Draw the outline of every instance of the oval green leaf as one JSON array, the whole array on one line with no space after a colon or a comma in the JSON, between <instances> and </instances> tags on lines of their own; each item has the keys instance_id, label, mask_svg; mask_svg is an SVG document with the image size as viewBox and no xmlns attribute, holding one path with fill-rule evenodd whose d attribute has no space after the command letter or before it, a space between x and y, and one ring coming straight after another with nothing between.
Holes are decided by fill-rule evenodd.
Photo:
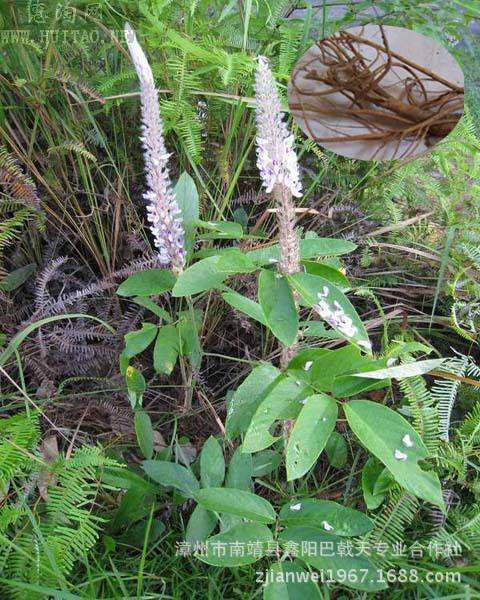
<instances>
[{"instance_id":1,"label":"oval green leaf","mask_svg":"<svg viewBox=\"0 0 480 600\"><path fill-rule=\"evenodd\" d=\"M278 517L283 526L307 526L322 529L326 531L326 526L332 535L345 536L355 536L362 535L373 529L373 523L366 515L359 511L342 505L332 501L307 498L292 501L283 506Z\"/></svg>"},{"instance_id":2,"label":"oval green leaf","mask_svg":"<svg viewBox=\"0 0 480 600\"><path fill-rule=\"evenodd\" d=\"M332 578L351 588L369 592L381 590L387 587L383 579L379 579L377 569L373 563L363 556L347 556L342 549L344 542L341 538L312 527L290 527L280 533L280 540L287 544L298 544L298 550L297 557L307 564L324 572L328 571Z\"/></svg>"},{"instance_id":3,"label":"oval green leaf","mask_svg":"<svg viewBox=\"0 0 480 600\"><path fill-rule=\"evenodd\" d=\"M197 505L191 515L188 522L185 535L185 541L190 544L193 545L200 542L204 542L212 532L216 525L218 520L216 515L210 511L205 510L202 506Z\"/></svg>"},{"instance_id":4,"label":"oval green leaf","mask_svg":"<svg viewBox=\"0 0 480 600\"><path fill-rule=\"evenodd\" d=\"M117 290L117 294L121 296L144 296L157 295L172 289L175 283L175 276L170 270L164 269L151 269L135 273L129 277L121 284Z\"/></svg>"},{"instance_id":5,"label":"oval green leaf","mask_svg":"<svg viewBox=\"0 0 480 600\"><path fill-rule=\"evenodd\" d=\"M324 448L335 426L338 412L336 402L331 398L323 394L317 394L302 400L303 406L292 430L286 450L286 468L288 481L301 477L313 466Z\"/></svg>"},{"instance_id":6,"label":"oval green leaf","mask_svg":"<svg viewBox=\"0 0 480 600\"><path fill-rule=\"evenodd\" d=\"M134 417L134 423L138 444L145 458L151 459L153 452L153 429L150 417L144 410L136 410Z\"/></svg>"},{"instance_id":7,"label":"oval green leaf","mask_svg":"<svg viewBox=\"0 0 480 600\"><path fill-rule=\"evenodd\" d=\"M256 302L234 291L225 292L221 295L225 301L235 309L244 313L265 326L267 326L267 322L261 306Z\"/></svg>"},{"instance_id":8,"label":"oval green leaf","mask_svg":"<svg viewBox=\"0 0 480 600\"><path fill-rule=\"evenodd\" d=\"M263 596L263 600L322 600L323 598L318 586L312 579L311 574L303 569L301 565L296 561L291 562L287 561L278 561L271 566L267 573Z\"/></svg>"},{"instance_id":9,"label":"oval green leaf","mask_svg":"<svg viewBox=\"0 0 480 600\"><path fill-rule=\"evenodd\" d=\"M226 435L227 439L231 440L246 431L254 414L260 403L266 396L270 388L280 374L279 370L271 364L264 364L254 368L238 388L230 399L227 406Z\"/></svg>"},{"instance_id":10,"label":"oval green leaf","mask_svg":"<svg viewBox=\"0 0 480 600\"><path fill-rule=\"evenodd\" d=\"M179 349L179 334L177 328L172 325L165 325L159 329L159 332L155 343L153 357L153 365L156 372L167 375L171 374L175 366L178 357Z\"/></svg>"},{"instance_id":11,"label":"oval green leaf","mask_svg":"<svg viewBox=\"0 0 480 600\"><path fill-rule=\"evenodd\" d=\"M243 523L234 526L228 530L208 539L206 543L206 550L195 555L202 561L211 565L223 567L233 567L251 564L257 561L266 553L269 543L273 541L273 537L270 530L266 525L259 523Z\"/></svg>"},{"instance_id":12,"label":"oval green leaf","mask_svg":"<svg viewBox=\"0 0 480 600\"><path fill-rule=\"evenodd\" d=\"M199 487L199 483L191 472L186 468L181 465L167 461L153 460L145 460L142 464L142 468L148 476L156 482L166 487L172 487L178 490L185 495L190 497Z\"/></svg>"},{"instance_id":13,"label":"oval green leaf","mask_svg":"<svg viewBox=\"0 0 480 600\"><path fill-rule=\"evenodd\" d=\"M264 270L260 273L258 294L259 302L268 326L272 332L284 345L289 346L293 344L297 336L298 330L298 315L293 294L287 281L283 276L268 270Z\"/></svg>"},{"instance_id":14,"label":"oval green leaf","mask_svg":"<svg viewBox=\"0 0 480 600\"><path fill-rule=\"evenodd\" d=\"M418 361L366 372L357 373L353 376L370 379L395 379L400 380L425 374L441 366L445 361L445 359L430 359L428 360Z\"/></svg>"},{"instance_id":15,"label":"oval green leaf","mask_svg":"<svg viewBox=\"0 0 480 600\"><path fill-rule=\"evenodd\" d=\"M222 485L225 475L225 462L221 445L213 436L210 436L204 444L200 456L200 470L202 486L205 487L218 487Z\"/></svg>"},{"instance_id":16,"label":"oval green leaf","mask_svg":"<svg viewBox=\"0 0 480 600\"><path fill-rule=\"evenodd\" d=\"M220 256L211 256L195 263L180 274L173 288L172 293L173 297L179 297L188 296L219 287L225 280L229 274L217 270L217 263Z\"/></svg>"},{"instance_id":17,"label":"oval green leaf","mask_svg":"<svg viewBox=\"0 0 480 600\"><path fill-rule=\"evenodd\" d=\"M275 442L279 438L271 435L270 428L277 420L291 418L296 418L301 408L300 400L305 396L305 384L291 377L287 376L280 380L273 388L259 405L254 414L246 433L242 448L244 452L257 452L266 449Z\"/></svg>"},{"instance_id":18,"label":"oval green leaf","mask_svg":"<svg viewBox=\"0 0 480 600\"><path fill-rule=\"evenodd\" d=\"M337 326L333 327L332 322L327 322L342 337L359 347L363 350L371 354L371 346L367 332L362 322L355 309L343 292L327 280L322 277L305 273L297 273L287 277L305 305L312 307L318 304L320 300L326 303L332 312L341 309L346 316L351 319L352 325L351 329L352 334L344 329Z\"/></svg>"},{"instance_id":19,"label":"oval green leaf","mask_svg":"<svg viewBox=\"0 0 480 600\"><path fill-rule=\"evenodd\" d=\"M347 420L352 430L364 446L386 466L399 484L414 495L438 506L443 510L445 509L440 482L436 473L422 470L417 463L428 457L428 451L419 435L405 418L386 406L368 400L354 400L344 404L344 409Z\"/></svg>"},{"instance_id":20,"label":"oval green leaf","mask_svg":"<svg viewBox=\"0 0 480 600\"><path fill-rule=\"evenodd\" d=\"M271 504L263 498L250 492L238 489L217 487L213 488L200 489L194 493L194 497L197 502L206 509L219 513L233 514L239 517L263 523L271 523L275 521L276 517L275 511Z\"/></svg>"}]
</instances>

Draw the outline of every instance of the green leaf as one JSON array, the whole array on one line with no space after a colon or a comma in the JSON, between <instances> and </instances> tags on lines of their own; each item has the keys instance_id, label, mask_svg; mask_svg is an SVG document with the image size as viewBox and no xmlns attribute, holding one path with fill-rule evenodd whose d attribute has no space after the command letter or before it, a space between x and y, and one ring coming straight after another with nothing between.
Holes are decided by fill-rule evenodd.
<instances>
[{"instance_id":1,"label":"green leaf","mask_svg":"<svg viewBox=\"0 0 480 600\"><path fill-rule=\"evenodd\" d=\"M421 353L429 355L434 350L430 347L422 343L418 342L407 342L400 340L392 340L395 346L390 347L386 355L387 358L397 357L408 354Z\"/></svg>"},{"instance_id":2,"label":"green leaf","mask_svg":"<svg viewBox=\"0 0 480 600\"><path fill-rule=\"evenodd\" d=\"M181 465L167 461L153 460L145 460L142 464L142 468L149 477L158 483L165 487L173 487L189 497L193 496L194 492L199 488L199 483L190 471Z\"/></svg>"},{"instance_id":3,"label":"green leaf","mask_svg":"<svg viewBox=\"0 0 480 600\"><path fill-rule=\"evenodd\" d=\"M7 274L0 282L0 290L4 291L9 292L13 291L21 286L36 270L36 265L32 263L16 269Z\"/></svg>"},{"instance_id":4,"label":"green leaf","mask_svg":"<svg viewBox=\"0 0 480 600\"><path fill-rule=\"evenodd\" d=\"M263 498L257 495L247 491L232 488L210 487L212 488L200 489L194 493L194 499L206 509L219 513L233 514L239 517L263 523L273 523L276 518L275 510L269 502Z\"/></svg>"},{"instance_id":5,"label":"green leaf","mask_svg":"<svg viewBox=\"0 0 480 600\"><path fill-rule=\"evenodd\" d=\"M242 447L240 446L235 451L229 463L225 487L239 489L247 491L251 491L252 487L253 466L252 455L242 452Z\"/></svg>"},{"instance_id":6,"label":"green leaf","mask_svg":"<svg viewBox=\"0 0 480 600\"><path fill-rule=\"evenodd\" d=\"M338 377L355 369L358 371L365 362L370 363L368 357L362 355L360 351L356 346L350 345L334 350L328 350L314 360L312 365L309 370L311 383L315 388L332 394L333 387Z\"/></svg>"},{"instance_id":7,"label":"green leaf","mask_svg":"<svg viewBox=\"0 0 480 600\"><path fill-rule=\"evenodd\" d=\"M254 368L248 376L237 389L229 401L228 406L226 424L226 437L230 440L245 432L258 406L268 392L270 387L280 374L280 371L275 367L269 364L263 364Z\"/></svg>"},{"instance_id":8,"label":"green leaf","mask_svg":"<svg viewBox=\"0 0 480 600\"><path fill-rule=\"evenodd\" d=\"M130 527L117 538L118 541L128 546L132 546L141 550L145 543L145 539L148 533L148 545L152 544L159 539L166 529L164 522L159 519L153 519L150 525L148 518Z\"/></svg>"},{"instance_id":9,"label":"green leaf","mask_svg":"<svg viewBox=\"0 0 480 600\"><path fill-rule=\"evenodd\" d=\"M357 377L352 375L343 375L335 378L331 387L331 394L336 397L346 398L358 395L365 392L384 388L389 386L389 381L384 379L378 380Z\"/></svg>"},{"instance_id":10,"label":"green leaf","mask_svg":"<svg viewBox=\"0 0 480 600\"><path fill-rule=\"evenodd\" d=\"M347 289L351 287L350 283L343 273L339 270L331 266L316 262L310 261L302 261L303 264L307 273L314 275L320 276L328 281L340 289Z\"/></svg>"},{"instance_id":11,"label":"green leaf","mask_svg":"<svg viewBox=\"0 0 480 600\"><path fill-rule=\"evenodd\" d=\"M276 273L264 269L260 274L259 281L258 295L260 304L268 326L272 332L284 345L289 346L295 342L298 331L298 316L294 298L291 290L285 278Z\"/></svg>"},{"instance_id":12,"label":"green leaf","mask_svg":"<svg viewBox=\"0 0 480 600\"><path fill-rule=\"evenodd\" d=\"M232 567L245 565L253 563L259 560L265 553L269 543L273 541L273 537L270 530L266 525L259 523L241 523L224 532L212 537L208 538L207 542L206 551L202 551L196 555L200 560L208 564L223 567ZM236 550L239 546L245 549L243 555Z\"/></svg>"},{"instance_id":13,"label":"green leaf","mask_svg":"<svg viewBox=\"0 0 480 600\"><path fill-rule=\"evenodd\" d=\"M324 448L330 435L334 429L338 412L336 402L331 398L323 394L318 394L307 398L296 421L289 439L286 451L287 482L301 477L313 466Z\"/></svg>"},{"instance_id":14,"label":"green leaf","mask_svg":"<svg viewBox=\"0 0 480 600\"><path fill-rule=\"evenodd\" d=\"M138 405L141 405L143 395L146 389L146 383L142 373L130 365L126 368L125 375L125 379L130 402L133 409L135 409Z\"/></svg>"},{"instance_id":15,"label":"green leaf","mask_svg":"<svg viewBox=\"0 0 480 600\"><path fill-rule=\"evenodd\" d=\"M286 546L293 543L298 545L297 557L307 564L328 574L335 580L348 587L369 592L381 590L387 587L383 580L379 581L377 569L373 563L363 556L352 556L346 555L342 548L345 540L315 528L305 526L303 527L289 527L280 533L280 540L284 542Z\"/></svg>"},{"instance_id":16,"label":"green leaf","mask_svg":"<svg viewBox=\"0 0 480 600\"><path fill-rule=\"evenodd\" d=\"M254 301L236 292L233 291L229 292L224 292L222 295L223 299L234 308L244 313L265 326L267 326L267 321L260 305Z\"/></svg>"},{"instance_id":17,"label":"green leaf","mask_svg":"<svg viewBox=\"0 0 480 600\"><path fill-rule=\"evenodd\" d=\"M134 416L134 423L137 440L141 451L145 458L150 459L153 454L153 429L150 417L144 410L136 410Z\"/></svg>"},{"instance_id":18,"label":"green leaf","mask_svg":"<svg viewBox=\"0 0 480 600\"><path fill-rule=\"evenodd\" d=\"M133 488L138 488L148 492L155 492L155 487L151 482L147 481L144 477L139 475L135 472L127 468L111 467L106 466L101 473L101 480L107 485L117 488L127 490Z\"/></svg>"},{"instance_id":19,"label":"green leaf","mask_svg":"<svg viewBox=\"0 0 480 600\"><path fill-rule=\"evenodd\" d=\"M188 296L219 287L224 282L229 274L218 271L217 266L220 256L213 256L201 260L195 263L180 274L173 288L172 293L173 297L179 297Z\"/></svg>"},{"instance_id":20,"label":"green leaf","mask_svg":"<svg viewBox=\"0 0 480 600\"><path fill-rule=\"evenodd\" d=\"M157 295L172 289L175 283L175 275L169 270L156 268L142 271L135 273L129 277L121 284L117 290L117 294L121 296L139 296L141 297L153 295Z\"/></svg>"},{"instance_id":21,"label":"green leaf","mask_svg":"<svg viewBox=\"0 0 480 600\"><path fill-rule=\"evenodd\" d=\"M318 528L324 530L327 526L330 534L340 536L357 536L362 535L373 529L373 522L366 515L359 511L342 505L332 501L306 498L291 501L283 506L280 512L279 517L282 526L306 526Z\"/></svg>"},{"instance_id":22,"label":"green leaf","mask_svg":"<svg viewBox=\"0 0 480 600\"><path fill-rule=\"evenodd\" d=\"M188 251L193 247L194 235L197 221L199 218L199 198L195 183L191 176L187 172L183 172L180 176L174 189L176 199L181 213Z\"/></svg>"},{"instance_id":23,"label":"green leaf","mask_svg":"<svg viewBox=\"0 0 480 600\"><path fill-rule=\"evenodd\" d=\"M357 246L351 242L345 240L326 238L310 238L308 239L300 240L300 257L302 260L326 256L336 256L352 252ZM247 255L259 265L263 265L280 260L280 249L278 244L274 244L263 248L249 251Z\"/></svg>"},{"instance_id":24,"label":"green leaf","mask_svg":"<svg viewBox=\"0 0 480 600\"><path fill-rule=\"evenodd\" d=\"M266 582L263 593L263 600L322 600L323 597L316 583L312 579L309 572L308 574L297 561L279 561L271 565L267 573Z\"/></svg>"},{"instance_id":25,"label":"green leaf","mask_svg":"<svg viewBox=\"0 0 480 600\"><path fill-rule=\"evenodd\" d=\"M157 326L151 323L142 323L142 329L128 333L124 336L125 344L125 348L123 352L124 356L130 359L144 351L153 341L158 331Z\"/></svg>"},{"instance_id":26,"label":"green leaf","mask_svg":"<svg viewBox=\"0 0 480 600\"><path fill-rule=\"evenodd\" d=\"M414 495L438 506L443 510L445 509L440 483L436 473L422 470L417 463L428 457L428 451L419 435L405 418L396 412L380 404L365 400L354 400L344 404L344 409L347 420L351 428L362 444L386 466L399 484ZM394 457L399 454L408 456L405 460ZM405 444L405 435L409 438Z\"/></svg>"},{"instance_id":27,"label":"green leaf","mask_svg":"<svg viewBox=\"0 0 480 600\"><path fill-rule=\"evenodd\" d=\"M318 294L324 294L328 289L328 296L323 299L333 311L337 310L339 306L346 316L350 318L355 329L354 335L350 336L345 335L337 326L333 328L344 338L371 354L371 347L367 332L362 322L355 309L343 292L327 280L319 276L305 273L297 273L287 277L305 305L312 307L319 302Z\"/></svg>"},{"instance_id":28,"label":"green leaf","mask_svg":"<svg viewBox=\"0 0 480 600\"><path fill-rule=\"evenodd\" d=\"M145 517L149 512L152 503L155 503L155 494L151 491L147 489L134 486L126 490L121 499L120 504L110 525L111 530L116 531L123 531L134 522Z\"/></svg>"},{"instance_id":29,"label":"green leaf","mask_svg":"<svg viewBox=\"0 0 480 600\"><path fill-rule=\"evenodd\" d=\"M243 239L243 228L240 223L223 221L202 221L198 220L198 225L213 232L209 234L202 234L202 239Z\"/></svg>"},{"instance_id":30,"label":"green leaf","mask_svg":"<svg viewBox=\"0 0 480 600\"><path fill-rule=\"evenodd\" d=\"M222 485L225 475L225 463L222 448L218 441L211 435L204 444L200 456L200 464L201 482L203 487L218 487Z\"/></svg>"},{"instance_id":31,"label":"green leaf","mask_svg":"<svg viewBox=\"0 0 480 600\"><path fill-rule=\"evenodd\" d=\"M220 255L217 264L217 270L228 274L245 273L250 273L258 269L254 262L244 253L237 249L233 249L230 251Z\"/></svg>"},{"instance_id":32,"label":"green leaf","mask_svg":"<svg viewBox=\"0 0 480 600\"><path fill-rule=\"evenodd\" d=\"M138 296L138 297L133 298L133 301L140 306L145 308L150 311L161 319L168 323L172 322L172 318L166 310L159 306L153 301L150 298Z\"/></svg>"},{"instance_id":33,"label":"green leaf","mask_svg":"<svg viewBox=\"0 0 480 600\"><path fill-rule=\"evenodd\" d=\"M342 468L346 465L348 453L348 447L344 437L336 431L333 431L330 436L325 447L325 451L330 465L336 468Z\"/></svg>"},{"instance_id":34,"label":"green leaf","mask_svg":"<svg viewBox=\"0 0 480 600\"><path fill-rule=\"evenodd\" d=\"M375 380L361 377L361 373L372 371L373 369L384 368L387 363L387 359L383 358L378 360L372 360L368 357L364 356L360 356L359 360L352 364L346 372L356 373L356 375L350 374L347 375L339 374L335 378L331 386L331 391L334 396L345 398L357 395L363 392L384 388L390 386L390 381L386 379Z\"/></svg>"},{"instance_id":35,"label":"green leaf","mask_svg":"<svg viewBox=\"0 0 480 600\"><path fill-rule=\"evenodd\" d=\"M199 330L202 324L202 320L203 316L201 311L195 309L194 312L193 319L190 311L182 311L178 313L179 321L177 325L177 329L179 333L181 342L181 347L180 352L182 356L187 356L190 364L196 368L200 368L202 351L199 336Z\"/></svg>"},{"instance_id":36,"label":"green leaf","mask_svg":"<svg viewBox=\"0 0 480 600\"><path fill-rule=\"evenodd\" d=\"M374 379L395 379L399 380L425 374L441 366L445 361L445 359L429 359L431 360L418 361L367 372L358 373L353 376L358 377Z\"/></svg>"},{"instance_id":37,"label":"green leaf","mask_svg":"<svg viewBox=\"0 0 480 600\"><path fill-rule=\"evenodd\" d=\"M280 465L282 458L281 453L268 449L257 453L252 456L253 466L253 477L259 477L270 474L273 471Z\"/></svg>"},{"instance_id":38,"label":"green leaf","mask_svg":"<svg viewBox=\"0 0 480 600\"><path fill-rule=\"evenodd\" d=\"M280 437L275 437L270 434L270 427L278 420L296 417L300 411L301 407L300 401L305 394L305 385L291 377L287 376L280 380L273 388L259 405L251 421L246 433L242 448L242 452L257 452L263 450L273 444Z\"/></svg>"},{"instance_id":39,"label":"green leaf","mask_svg":"<svg viewBox=\"0 0 480 600\"><path fill-rule=\"evenodd\" d=\"M306 238L300 242L300 253L302 259L315 258L323 256L337 256L347 254L353 252L357 247L357 245L347 240L331 238L321 238L316 235L307 234Z\"/></svg>"},{"instance_id":40,"label":"green leaf","mask_svg":"<svg viewBox=\"0 0 480 600\"><path fill-rule=\"evenodd\" d=\"M374 510L380 506L385 498L385 494L376 494L374 490L376 482L384 469L384 465L374 457L370 457L365 464L362 471L362 477L361 481L363 494L366 505L369 510Z\"/></svg>"},{"instance_id":41,"label":"green leaf","mask_svg":"<svg viewBox=\"0 0 480 600\"><path fill-rule=\"evenodd\" d=\"M385 466L374 483L374 487L373 491L374 495L383 494L399 486L388 469Z\"/></svg>"},{"instance_id":42,"label":"green leaf","mask_svg":"<svg viewBox=\"0 0 480 600\"><path fill-rule=\"evenodd\" d=\"M192 545L193 545L199 542L204 542L214 529L218 520L216 515L210 511L205 510L202 506L197 505L191 515L186 528L185 540Z\"/></svg>"},{"instance_id":43,"label":"green leaf","mask_svg":"<svg viewBox=\"0 0 480 600\"><path fill-rule=\"evenodd\" d=\"M179 334L175 326L171 325L165 325L159 329L159 332L155 343L153 357L153 365L156 372L167 375L171 374L177 361L179 350Z\"/></svg>"}]
</instances>

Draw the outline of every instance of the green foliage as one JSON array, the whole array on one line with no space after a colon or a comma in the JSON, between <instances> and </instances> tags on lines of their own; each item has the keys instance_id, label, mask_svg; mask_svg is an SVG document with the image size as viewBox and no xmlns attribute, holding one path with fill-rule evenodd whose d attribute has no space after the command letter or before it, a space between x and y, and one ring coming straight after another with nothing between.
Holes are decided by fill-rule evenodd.
<instances>
[{"instance_id":1,"label":"green foliage","mask_svg":"<svg viewBox=\"0 0 480 600\"><path fill-rule=\"evenodd\" d=\"M22 583L53 588L65 586L76 562L92 550L97 541L103 519L93 513L93 505L98 489L98 470L107 466L117 466L116 462L105 457L99 447L84 446L75 450L68 458L60 455L47 463L43 461L36 448L39 437L38 415L20 413L1 422L0 455L2 459L2 489L10 489L7 500L0 506L0 564L4 579L2 585L7 597L30 598L42 598L41 594L20 585L12 587L7 583L7 579ZM28 501L30 496L35 495L37 485L42 494L30 508Z\"/></svg>"},{"instance_id":2,"label":"green foliage","mask_svg":"<svg viewBox=\"0 0 480 600\"><path fill-rule=\"evenodd\" d=\"M29 451L36 446L39 436L38 417L34 413L28 414L20 413L9 418L0 420L0 488L3 492L7 489L11 479L16 476L28 473L32 466L32 457Z\"/></svg>"},{"instance_id":3,"label":"green foliage","mask_svg":"<svg viewBox=\"0 0 480 600\"><path fill-rule=\"evenodd\" d=\"M315 38L351 24L371 20L412 27L437 37L465 37L465 25L476 13L472 3L415 3L399 0L371 2L352 3L333 21L334 3L309 4L279 0L235 2L121 1L101 4L101 25L118 32L127 17L134 25L153 65L174 173L179 175L175 188L186 230L188 267L177 277L166 269L149 269L131 276L118 287L118 299L99 298L100 311L117 320L125 307L143 313L118 327L126 343L119 364L126 383L109 390L116 411L127 397L133 407L131 430L111 448L133 463L128 471L90 445L77 448L46 464L37 448L41 433L35 413L0 418L0 566L5 597L122 597L260 595L254 584L255 561L275 574L332 570L330 585L269 583L263 597L320 597L323 593L359 597L386 587L375 575L377 565L411 566L410 560L389 556L348 556L340 549L364 543L444 542L463 546L464 583L452 585L400 584L383 593L390 596L443 597L479 591L468 573L479 561L480 548L478 455L480 410L465 392L466 378L480 380L480 373L470 356L422 360L429 347L408 341L388 346L393 331L408 340L411 321L418 339L440 340L442 355L457 333L470 347L478 342L478 272L480 268L478 217L479 136L474 125L478 107L471 106L453 134L427 155L404 165L361 164L325 153L295 128L306 194L299 203L320 213L302 215L301 272L283 280L272 269L281 256L253 172L252 75L255 55L268 55L285 101L285 88L295 61ZM5 94L0 130L6 145L0 149L0 264L13 268L0 289L8 294L27 282L41 256L67 240L81 257L79 272L96 271L108 275L145 244L139 161L130 155L130 140L138 135L137 80L116 39L109 36L102 43L70 48L21 42L15 50L3 43L2 83ZM33 397L39 386L25 374L20 343L35 330L43 344L48 326L65 315L27 324L0 355L0 366L16 371L21 387L8 389L1 407L6 416L21 394ZM159 450L158 433L184 427L193 399L197 450L211 413L215 434L221 426L223 399L227 390L226 442L209 437L196 460L184 460L180 442ZM331 544L336 550L330 558L301 554L294 561L267 556L264 548L249 556L214 554L214 542L259 543L280 543L285 553L310 541ZM326 291L357 328L352 337L314 309ZM174 557L180 531L189 544L210 542L210 549L193 557ZM61 384L51 402L77 402L94 378L85 377L68 396ZM286 345L299 343L288 366L278 369L275 337ZM228 305L244 314L246 337L231 336ZM339 205L360 203L365 212L349 221L334 221ZM165 387L174 402L184 394L186 413L170 415L164 408ZM48 245L38 234L40 196L49 216ZM404 290L421 290L421 303L412 292L413 313L402 303ZM451 561L425 559L421 567L442 570ZM452 332L437 329L438 315L451 317ZM433 368L455 377L429 383ZM406 314L400 327L397 306L386 316L391 297ZM343 576L350 571L367 573L366 581ZM371 218L379 222L364 234L360 226ZM84 394L95 405L97 392ZM409 456L395 460L395 449ZM116 513L107 527L109 509ZM95 545L102 531L104 546ZM68 286L68 276L55 284Z\"/></svg>"}]
</instances>

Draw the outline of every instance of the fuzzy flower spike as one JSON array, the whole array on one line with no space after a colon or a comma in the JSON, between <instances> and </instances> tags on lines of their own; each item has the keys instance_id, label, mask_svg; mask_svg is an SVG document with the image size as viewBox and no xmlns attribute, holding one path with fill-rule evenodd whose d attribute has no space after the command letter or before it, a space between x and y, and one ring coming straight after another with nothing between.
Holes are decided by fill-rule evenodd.
<instances>
[{"instance_id":1,"label":"fuzzy flower spike","mask_svg":"<svg viewBox=\"0 0 480 600\"><path fill-rule=\"evenodd\" d=\"M267 192L271 193L277 184L287 188L294 197L301 197L301 185L299 181L299 174L297 158L294 148L294 136L289 133L284 121L280 102L274 78L265 57L261 56L258 59L255 81L256 115L257 127L257 153L258 157L257 164Z\"/></svg>"},{"instance_id":2,"label":"fuzzy flower spike","mask_svg":"<svg viewBox=\"0 0 480 600\"><path fill-rule=\"evenodd\" d=\"M166 149L163 137L163 127L160 115L158 95L155 85L151 68L131 26L126 22L125 27L125 38L140 82L142 127L142 135L141 139L144 151L145 169L148 190L143 196L148 201L147 216L159 256L160 263L164 265L170 265L175 272L182 272L185 263L184 232L181 213L174 194L167 167L169 155Z\"/></svg>"},{"instance_id":3,"label":"fuzzy flower spike","mask_svg":"<svg viewBox=\"0 0 480 600\"><path fill-rule=\"evenodd\" d=\"M272 194L276 202L280 252L279 271L284 274L292 274L300 270L299 242L296 230L296 215L293 197L302 196L297 158L294 148L294 138L289 132L283 118L280 100L273 75L266 58L261 55L258 60L255 78L256 122L257 128L257 164L266 191ZM282 367L286 367L296 351L298 342L294 342L290 347L282 346L280 362ZM284 427L285 438L288 438L293 422L287 421Z\"/></svg>"},{"instance_id":4,"label":"fuzzy flower spike","mask_svg":"<svg viewBox=\"0 0 480 600\"><path fill-rule=\"evenodd\" d=\"M299 271L299 243L295 229L296 219L295 208L292 198L301 196L301 189L297 159L294 148L294 138L289 132L283 119L280 100L274 78L265 57L259 56L255 78L255 87L257 136L257 163L264 186L267 192L272 192L277 204L277 213L279 228L279 243L281 254L279 268L282 273L293 273Z\"/></svg>"}]
</instances>

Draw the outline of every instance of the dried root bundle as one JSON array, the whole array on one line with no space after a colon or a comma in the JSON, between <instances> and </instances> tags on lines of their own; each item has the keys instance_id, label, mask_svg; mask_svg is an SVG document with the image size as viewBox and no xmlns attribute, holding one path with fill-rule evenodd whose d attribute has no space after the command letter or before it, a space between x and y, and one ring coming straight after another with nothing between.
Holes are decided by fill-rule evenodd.
<instances>
[{"instance_id":1,"label":"dried root bundle","mask_svg":"<svg viewBox=\"0 0 480 600\"><path fill-rule=\"evenodd\" d=\"M379 26L374 28L379 34L379 40L361 27L358 34L348 31L339 32L317 43L305 56L293 73L290 86L290 108L313 140L323 143L340 142L344 144L359 142L373 143L374 153L367 158L402 158L429 147L451 132L463 113L464 87L449 79L450 72L440 74L421 64L427 60L419 54L418 63L391 49L389 38L397 28ZM388 156L380 155L389 143L390 149ZM425 51L427 55L433 51L430 45ZM321 122L321 130L314 125Z\"/></svg>"}]
</instances>

